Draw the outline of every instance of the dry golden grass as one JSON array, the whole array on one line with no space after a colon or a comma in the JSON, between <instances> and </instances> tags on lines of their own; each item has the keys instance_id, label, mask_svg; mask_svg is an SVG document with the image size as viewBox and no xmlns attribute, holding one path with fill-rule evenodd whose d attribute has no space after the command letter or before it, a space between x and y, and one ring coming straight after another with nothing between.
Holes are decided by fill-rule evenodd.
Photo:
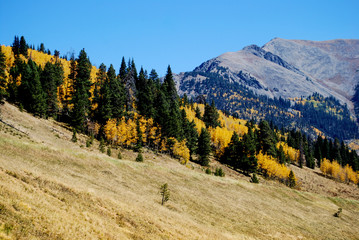
<instances>
[{"instance_id":1,"label":"dry golden grass","mask_svg":"<svg viewBox=\"0 0 359 240\"><path fill-rule=\"evenodd\" d=\"M122 150L122 160L99 153L97 141L91 148L82 147L87 139L83 136L79 136L79 142L74 144L70 141L72 133L55 122L35 118L26 113L22 113L8 103L1 107L3 120L27 134L22 133L0 122L0 239L358 239L359 231L357 224L359 217L359 204L358 200L332 197L324 191L316 193L294 190L273 182L261 180L259 184L251 184L246 177L241 176L226 168L226 178L221 178L205 174L199 166L187 167L166 156L145 152L143 164L135 162L136 154L130 151ZM170 201L162 207L159 186L167 182L171 193ZM295 170L300 179L304 181L306 169ZM344 208L340 218L332 217L339 207ZM323 177L313 173L314 180ZM117 150L112 150L113 156L117 156ZM352 196L357 196L358 189L352 189L357 192ZM302 188L306 189L306 185L302 182Z\"/></svg>"}]
</instances>

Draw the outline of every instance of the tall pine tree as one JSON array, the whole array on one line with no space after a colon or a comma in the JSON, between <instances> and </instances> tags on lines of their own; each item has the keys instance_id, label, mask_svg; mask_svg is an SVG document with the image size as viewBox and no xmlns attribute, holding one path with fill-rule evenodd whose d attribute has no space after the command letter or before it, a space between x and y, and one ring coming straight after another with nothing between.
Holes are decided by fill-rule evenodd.
<instances>
[{"instance_id":1,"label":"tall pine tree","mask_svg":"<svg viewBox=\"0 0 359 240\"><path fill-rule=\"evenodd\" d=\"M206 128L202 128L198 140L198 147L197 151L199 163L203 166L208 166L209 164L209 158L211 151L211 145L210 147L211 140L210 135L207 129Z\"/></svg>"},{"instance_id":2,"label":"tall pine tree","mask_svg":"<svg viewBox=\"0 0 359 240\"><path fill-rule=\"evenodd\" d=\"M85 123L88 117L91 105L89 98L90 98L90 93L91 81L90 83L91 64L84 49L82 49L77 60L76 75L74 82L74 94L72 99L72 103L74 104L72 111L72 123L75 128L81 131L85 131Z\"/></svg>"}]
</instances>

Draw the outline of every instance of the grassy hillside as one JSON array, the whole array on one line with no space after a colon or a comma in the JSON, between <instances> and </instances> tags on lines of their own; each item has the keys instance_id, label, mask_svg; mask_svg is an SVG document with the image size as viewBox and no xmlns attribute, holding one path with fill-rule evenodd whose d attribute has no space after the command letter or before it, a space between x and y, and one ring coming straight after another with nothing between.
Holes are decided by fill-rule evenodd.
<instances>
[{"instance_id":1,"label":"grassy hillside","mask_svg":"<svg viewBox=\"0 0 359 240\"><path fill-rule=\"evenodd\" d=\"M303 190L293 190L275 182L262 180L259 184L250 183L249 179L225 168L226 177L222 178L205 174L201 167L194 164L189 168L166 156L145 152L143 164L135 162L136 154L130 151L122 151L122 160L99 153L97 141L91 148L84 147L86 140L84 136L79 136L79 141L75 144L70 141L72 133L64 127L53 121L35 118L6 103L1 109L0 140L0 239L358 239L359 233L356 222L359 218L359 190L355 186L337 183L307 169L293 168ZM160 205L159 186L167 182L171 193L170 201L164 206ZM340 206L343 210L340 219L333 216ZM117 150L112 150L113 156L117 156Z\"/></svg>"}]
</instances>

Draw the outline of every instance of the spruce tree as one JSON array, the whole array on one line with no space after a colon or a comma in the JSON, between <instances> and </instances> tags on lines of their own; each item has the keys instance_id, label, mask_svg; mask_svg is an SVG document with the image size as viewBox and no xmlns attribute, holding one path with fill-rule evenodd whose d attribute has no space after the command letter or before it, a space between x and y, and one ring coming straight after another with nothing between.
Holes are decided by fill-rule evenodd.
<instances>
[{"instance_id":1,"label":"spruce tree","mask_svg":"<svg viewBox=\"0 0 359 240\"><path fill-rule=\"evenodd\" d=\"M120 118L124 115L125 109L126 95L124 86L120 78L116 77L115 70L111 64L109 69L108 70L107 74L109 81L110 91L110 95L112 110L112 118Z\"/></svg>"},{"instance_id":2,"label":"spruce tree","mask_svg":"<svg viewBox=\"0 0 359 240\"><path fill-rule=\"evenodd\" d=\"M163 85L163 89L170 103L176 101L177 103L177 99L178 97L177 92L174 80L173 79L172 71L170 65L169 65L167 69L167 71L162 87Z\"/></svg>"},{"instance_id":3,"label":"spruce tree","mask_svg":"<svg viewBox=\"0 0 359 240\"><path fill-rule=\"evenodd\" d=\"M40 78L42 85L43 90L45 94L46 108L46 115L49 116L54 117L57 115L58 111L58 103L57 88L62 84L64 76L64 73L63 68L61 62L58 62L58 61L53 64L49 62L46 63L44 68L41 74Z\"/></svg>"},{"instance_id":4,"label":"spruce tree","mask_svg":"<svg viewBox=\"0 0 359 240\"><path fill-rule=\"evenodd\" d=\"M154 114L154 85L152 81L146 78L146 75L142 67L139 74L139 77L137 83L136 81L137 93L137 109L141 115L142 115L148 118L153 118Z\"/></svg>"},{"instance_id":5,"label":"spruce tree","mask_svg":"<svg viewBox=\"0 0 359 240\"><path fill-rule=\"evenodd\" d=\"M267 121L264 120L259 123L258 141L260 145L259 146L260 150L264 151L262 152L264 153L276 157L276 146L275 148L276 140L275 134L273 131L270 127Z\"/></svg>"},{"instance_id":6,"label":"spruce tree","mask_svg":"<svg viewBox=\"0 0 359 240\"><path fill-rule=\"evenodd\" d=\"M28 57L28 46L25 40L24 36L21 36L19 48L19 53L25 56L26 57Z\"/></svg>"},{"instance_id":7,"label":"spruce tree","mask_svg":"<svg viewBox=\"0 0 359 240\"><path fill-rule=\"evenodd\" d=\"M36 64L30 59L27 64L22 73L22 79L21 84L19 87L19 91L20 101L24 107L26 109L33 114L41 117L45 115L46 110L45 93L44 93L41 85L40 78L39 70Z\"/></svg>"},{"instance_id":8,"label":"spruce tree","mask_svg":"<svg viewBox=\"0 0 359 240\"><path fill-rule=\"evenodd\" d=\"M209 164L209 158L211 151L210 141L211 141L210 135L207 129L206 128L202 128L198 139L198 143L197 154L199 155L198 159L200 164L203 166L208 166Z\"/></svg>"},{"instance_id":9,"label":"spruce tree","mask_svg":"<svg viewBox=\"0 0 359 240\"><path fill-rule=\"evenodd\" d=\"M8 96L8 94L6 90L7 85L6 68L6 62L5 64L6 59L5 55L2 51L1 45L0 47L0 104L4 103L3 102L3 99Z\"/></svg>"},{"instance_id":10,"label":"spruce tree","mask_svg":"<svg viewBox=\"0 0 359 240\"><path fill-rule=\"evenodd\" d=\"M122 57L121 67L120 68L119 75L120 79L124 80L127 73L127 68L126 63L124 57Z\"/></svg>"},{"instance_id":11,"label":"spruce tree","mask_svg":"<svg viewBox=\"0 0 359 240\"><path fill-rule=\"evenodd\" d=\"M77 60L76 75L74 83L74 95L72 99L74 106L72 110L72 120L73 126L79 130L83 131L85 129L84 126L90 110L91 104L89 99L90 95L90 90L91 84L90 79L91 67L92 67L90 62L84 49L82 49Z\"/></svg>"},{"instance_id":12,"label":"spruce tree","mask_svg":"<svg viewBox=\"0 0 359 240\"><path fill-rule=\"evenodd\" d=\"M12 50L15 56L19 55L20 51L20 41L18 36L15 36L14 39L12 46Z\"/></svg>"},{"instance_id":13,"label":"spruce tree","mask_svg":"<svg viewBox=\"0 0 359 240\"><path fill-rule=\"evenodd\" d=\"M294 174L292 170L291 170L288 177L288 185L290 188L294 188L296 185L296 179Z\"/></svg>"},{"instance_id":14,"label":"spruce tree","mask_svg":"<svg viewBox=\"0 0 359 240\"><path fill-rule=\"evenodd\" d=\"M218 126L220 126L219 118L219 114L216 108L213 99L211 105L207 104L205 104L205 108L203 118L204 123L205 123L207 128L210 127L215 128Z\"/></svg>"}]
</instances>

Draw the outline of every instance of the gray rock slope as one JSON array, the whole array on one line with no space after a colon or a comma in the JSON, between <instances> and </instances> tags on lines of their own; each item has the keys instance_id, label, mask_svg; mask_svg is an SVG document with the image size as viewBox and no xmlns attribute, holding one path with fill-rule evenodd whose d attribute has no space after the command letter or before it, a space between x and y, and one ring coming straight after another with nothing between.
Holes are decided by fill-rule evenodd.
<instances>
[{"instance_id":1,"label":"gray rock slope","mask_svg":"<svg viewBox=\"0 0 359 240\"><path fill-rule=\"evenodd\" d=\"M217 57L203 63L192 71L191 74L181 73L175 76L175 80L180 94L185 94L194 97L199 93L185 87L189 81L201 82L207 78L199 73L203 72L221 75L225 81L232 82L237 82L244 85L258 94L274 97L291 98L295 97L308 96L317 91L324 96L333 96L342 102L347 104L349 109L353 109L351 98L354 93L354 89L359 80L359 40L342 40L320 41L290 40L275 38L262 47L251 45L239 51L225 53Z\"/></svg>"}]
</instances>

